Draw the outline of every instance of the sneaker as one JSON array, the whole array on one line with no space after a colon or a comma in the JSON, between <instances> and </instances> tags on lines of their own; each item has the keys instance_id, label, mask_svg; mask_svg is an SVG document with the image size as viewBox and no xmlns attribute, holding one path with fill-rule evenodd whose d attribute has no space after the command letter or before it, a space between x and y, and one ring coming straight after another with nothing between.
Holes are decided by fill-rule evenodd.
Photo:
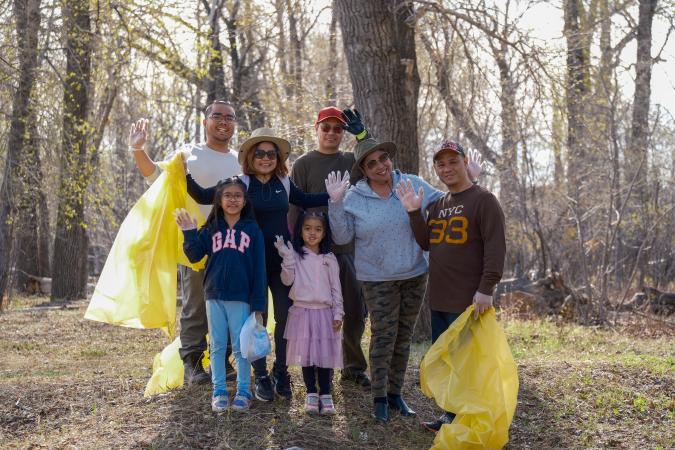
<instances>
[{"instance_id":1,"label":"sneaker","mask_svg":"<svg viewBox=\"0 0 675 450\"><path fill-rule=\"evenodd\" d=\"M271 380L269 376L265 375L255 379L255 388L254 390L256 399L261 400L259 401L269 402L274 400L274 393Z\"/></svg>"},{"instance_id":2,"label":"sneaker","mask_svg":"<svg viewBox=\"0 0 675 450\"><path fill-rule=\"evenodd\" d=\"M219 395L212 397L211 403L213 411L217 413L221 413L226 411L229 407L229 397L226 395Z\"/></svg>"},{"instance_id":3,"label":"sneaker","mask_svg":"<svg viewBox=\"0 0 675 450\"><path fill-rule=\"evenodd\" d=\"M198 354L193 354L187 355L184 361L184 385L189 386L197 384L206 384L211 383L211 376L205 372L202 363L202 353Z\"/></svg>"},{"instance_id":4,"label":"sneaker","mask_svg":"<svg viewBox=\"0 0 675 450\"><path fill-rule=\"evenodd\" d=\"M306 398L305 405L305 413L319 413L319 395L316 393L308 393Z\"/></svg>"},{"instance_id":5,"label":"sneaker","mask_svg":"<svg viewBox=\"0 0 675 450\"><path fill-rule=\"evenodd\" d=\"M242 411L250 409L251 404L251 400L250 395L244 394L238 394L234 398L232 404L232 409L238 411Z\"/></svg>"},{"instance_id":6,"label":"sneaker","mask_svg":"<svg viewBox=\"0 0 675 450\"><path fill-rule=\"evenodd\" d=\"M227 361L226 359L226 381L236 381L237 374L235 369L228 359Z\"/></svg>"},{"instance_id":7,"label":"sneaker","mask_svg":"<svg viewBox=\"0 0 675 450\"><path fill-rule=\"evenodd\" d=\"M445 412L440 416L438 420L434 421L426 422L422 422L422 426L426 429L433 432L438 432L443 425L451 423L455 419L455 414L449 412Z\"/></svg>"},{"instance_id":8,"label":"sneaker","mask_svg":"<svg viewBox=\"0 0 675 450\"><path fill-rule=\"evenodd\" d=\"M320 404L321 414L328 415L336 415L336 410L333 401L332 397L329 393L328 395L320 395Z\"/></svg>"},{"instance_id":9,"label":"sneaker","mask_svg":"<svg viewBox=\"0 0 675 450\"><path fill-rule=\"evenodd\" d=\"M290 400L292 397L292 392L290 384L290 377L287 372L283 374L273 374L274 392L279 396L285 399Z\"/></svg>"},{"instance_id":10,"label":"sneaker","mask_svg":"<svg viewBox=\"0 0 675 450\"><path fill-rule=\"evenodd\" d=\"M351 381L360 386L364 388L368 388L371 386L371 382L365 372L361 371L355 372L347 371L343 371L342 374L341 379Z\"/></svg>"}]
</instances>

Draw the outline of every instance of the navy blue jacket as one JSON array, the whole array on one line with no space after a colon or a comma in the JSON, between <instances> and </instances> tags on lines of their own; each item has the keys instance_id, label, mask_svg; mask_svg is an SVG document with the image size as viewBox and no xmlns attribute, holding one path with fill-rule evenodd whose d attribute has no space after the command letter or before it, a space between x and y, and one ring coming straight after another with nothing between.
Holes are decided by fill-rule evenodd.
<instances>
[{"instance_id":1,"label":"navy blue jacket","mask_svg":"<svg viewBox=\"0 0 675 450\"><path fill-rule=\"evenodd\" d=\"M254 220L241 218L231 230L225 221L219 220L218 231L213 234L207 225L198 230L184 230L184 251L188 259L194 263L199 261L208 254L204 283L205 299L212 299L228 301L241 301L249 304L252 311L267 312L267 284L264 260L264 244L262 232Z\"/></svg>"},{"instance_id":2,"label":"navy blue jacket","mask_svg":"<svg viewBox=\"0 0 675 450\"><path fill-rule=\"evenodd\" d=\"M328 205L328 193L309 194L304 192L291 182L288 196L282 182L277 176L272 176L268 182L263 184L254 176L250 176L247 193L254 210L256 219L263 233L265 244L266 267L269 273L281 272L281 259L274 245L276 235L282 235L286 241L290 241L290 234L288 223L289 202L302 208L310 208ZM199 204L212 204L215 192L215 187L203 188L188 173L187 178L187 190L190 196Z\"/></svg>"}]
</instances>

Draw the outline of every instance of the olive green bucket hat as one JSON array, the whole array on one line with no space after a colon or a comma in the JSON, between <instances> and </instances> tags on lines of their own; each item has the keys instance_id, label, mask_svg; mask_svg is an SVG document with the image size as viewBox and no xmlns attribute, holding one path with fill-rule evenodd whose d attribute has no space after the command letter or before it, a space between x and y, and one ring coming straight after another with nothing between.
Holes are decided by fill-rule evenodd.
<instances>
[{"instance_id":1,"label":"olive green bucket hat","mask_svg":"<svg viewBox=\"0 0 675 450\"><path fill-rule=\"evenodd\" d=\"M379 142L373 138L369 137L357 143L354 152L355 159L356 161L352 169L352 180L357 179L361 179L365 176L361 170L361 166L366 157L374 151L381 150L387 152L392 159L397 151L396 145L392 142Z\"/></svg>"}]
</instances>

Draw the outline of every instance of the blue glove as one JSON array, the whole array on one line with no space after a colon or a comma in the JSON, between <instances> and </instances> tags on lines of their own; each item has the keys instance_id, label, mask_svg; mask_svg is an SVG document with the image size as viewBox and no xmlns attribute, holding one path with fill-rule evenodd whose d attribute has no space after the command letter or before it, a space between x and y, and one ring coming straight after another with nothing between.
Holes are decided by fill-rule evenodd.
<instances>
[{"instance_id":1,"label":"blue glove","mask_svg":"<svg viewBox=\"0 0 675 450\"><path fill-rule=\"evenodd\" d=\"M356 137L357 141L360 141L366 138L368 134L368 132L363 123L361 117L359 113L356 109L351 110L349 109L345 109L342 111L347 123L342 127L347 131L352 134Z\"/></svg>"}]
</instances>

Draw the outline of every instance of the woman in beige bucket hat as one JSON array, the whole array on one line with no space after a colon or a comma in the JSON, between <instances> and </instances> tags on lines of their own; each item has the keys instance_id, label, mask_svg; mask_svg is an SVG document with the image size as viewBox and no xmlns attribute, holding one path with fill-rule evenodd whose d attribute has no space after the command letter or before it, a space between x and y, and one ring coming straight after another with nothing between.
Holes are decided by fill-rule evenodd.
<instances>
[{"instance_id":1,"label":"woman in beige bucket hat","mask_svg":"<svg viewBox=\"0 0 675 450\"><path fill-rule=\"evenodd\" d=\"M274 400L274 394L286 399L291 399L290 381L286 363L286 341L283 337L291 301L288 296L290 288L282 283L280 278L281 266L281 259L274 245L276 235L283 236L285 242L291 241L287 218L290 203L303 208L326 206L329 194L306 194L288 178L288 169L285 164L291 150L290 143L277 135L272 128L258 128L241 144L238 157L243 173L240 177L247 187L248 202L252 203L257 222L264 234L267 283L272 294L275 323L275 360L270 379L267 371L265 358L252 362L255 378L255 395L258 400L269 401ZM187 174L188 192L194 200L201 204L213 204L214 188L202 188ZM267 319L266 313L263 319L266 325Z\"/></svg>"}]
</instances>

